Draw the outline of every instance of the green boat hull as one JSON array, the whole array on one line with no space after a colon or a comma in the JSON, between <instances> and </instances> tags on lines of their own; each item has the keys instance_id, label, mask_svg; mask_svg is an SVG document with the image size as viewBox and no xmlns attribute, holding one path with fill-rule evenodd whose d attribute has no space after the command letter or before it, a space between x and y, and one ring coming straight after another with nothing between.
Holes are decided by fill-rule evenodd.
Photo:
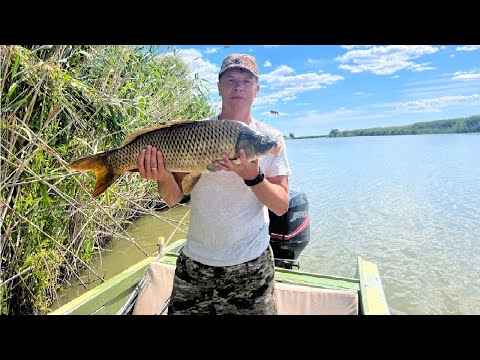
<instances>
[{"instance_id":1,"label":"green boat hull","mask_svg":"<svg viewBox=\"0 0 480 360\"><path fill-rule=\"evenodd\" d=\"M80 296L57 309L49 313L49 315L115 315L126 303L140 281L144 276L150 263L155 260L163 263L175 265L180 250L186 240L180 240L166 247L162 255L158 260L154 257L148 257ZM357 257L357 278L350 278L325 275L291 269L276 268L275 278L277 282L282 283L307 286L307 287L346 291L354 291L358 293L359 303L359 315L388 315L389 311L377 266L373 263Z\"/></svg>"}]
</instances>

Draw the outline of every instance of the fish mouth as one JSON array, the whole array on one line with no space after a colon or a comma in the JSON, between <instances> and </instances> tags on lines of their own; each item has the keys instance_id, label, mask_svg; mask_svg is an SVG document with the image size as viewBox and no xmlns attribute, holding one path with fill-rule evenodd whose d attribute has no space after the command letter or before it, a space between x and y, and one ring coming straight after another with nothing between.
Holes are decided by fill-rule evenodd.
<instances>
[{"instance_id":1,"label":"fish mouth","mask_svg":"<svg viewBox=\"0 0 480 360\"><path fill-rule=\"evenodd\" d=\"M270 152L271 153L275 155L276 155L280 152L281 148L281 144L280 143L276 143L276 144L272 149Z\"/></svg>"}]
</instances>

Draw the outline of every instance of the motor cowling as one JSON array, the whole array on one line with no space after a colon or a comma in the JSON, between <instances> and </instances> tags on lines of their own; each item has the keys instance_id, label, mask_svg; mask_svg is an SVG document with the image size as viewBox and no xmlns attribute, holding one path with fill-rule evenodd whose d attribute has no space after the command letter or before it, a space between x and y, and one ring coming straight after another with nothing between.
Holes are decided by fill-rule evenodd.
<instances>
[{"instance_id":1,"label":"motor cowling","mask_svg":"<svg viewBox=\"0 0 480 360\"><path fill-rule=\"evenodd\" d=\"M307 245L310 240L310 217L308 200L305 193L293 190L289 191L290 198L288 211L280 217L269 210L270 225L269 223L270 242L275 258L275 265L286 268L299 267L298 257Z\"/></svg>"}]
</instances>

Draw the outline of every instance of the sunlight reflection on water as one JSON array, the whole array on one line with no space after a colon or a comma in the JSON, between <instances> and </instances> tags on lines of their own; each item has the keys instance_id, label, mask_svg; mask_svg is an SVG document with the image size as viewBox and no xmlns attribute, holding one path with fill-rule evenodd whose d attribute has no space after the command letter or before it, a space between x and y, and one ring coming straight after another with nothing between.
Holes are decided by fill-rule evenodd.
<instances>
[{"instance_id":1,"label":"sunlight reflection on water","mask_svg":"<svg viewBox=\"0 0 480 360\"><path fill-rule=\"evenodd\" d=\"M306 193L311 215L311 240L299 259L302 270L350 277L354 276L357 256L377 264L391 314L480 314L480 210L478 203L480 196L480 138L475 134L453 134L449 135L430 135L308 139L287 141L286 145L292 172L289 188ZM114 242L98 263L99 270L112 276L142 258L143 254L134 245L123 240ZM147 252L156 253L158 237L174 228L157 218L141 218L128 231ZM185 207L170 209L168 216L179 220L186 211ZM183 238L185 233L177 233L177 238Z\"/></svg>"}]
</instances>

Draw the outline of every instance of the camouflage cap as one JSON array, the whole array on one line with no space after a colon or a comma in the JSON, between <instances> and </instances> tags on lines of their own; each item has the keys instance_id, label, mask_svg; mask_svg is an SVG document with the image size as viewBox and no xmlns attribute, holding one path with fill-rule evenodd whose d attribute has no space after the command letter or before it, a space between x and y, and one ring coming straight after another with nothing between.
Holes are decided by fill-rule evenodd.
<instances>
[{"instance_id":1,"label":"camouflage cap","mask_svg":"<svg viewBox=\"0 0 480 360\"><path fill-rule=\"evenodd\" d=\"M234 68L242 68L247 70L254 74L258 79L258 68L256 60L253 56L246 54L233 54L226 56L223 60L222 65L220 71L218 75L220 77L227 69Z\"/></svg>"}]
</instances>

